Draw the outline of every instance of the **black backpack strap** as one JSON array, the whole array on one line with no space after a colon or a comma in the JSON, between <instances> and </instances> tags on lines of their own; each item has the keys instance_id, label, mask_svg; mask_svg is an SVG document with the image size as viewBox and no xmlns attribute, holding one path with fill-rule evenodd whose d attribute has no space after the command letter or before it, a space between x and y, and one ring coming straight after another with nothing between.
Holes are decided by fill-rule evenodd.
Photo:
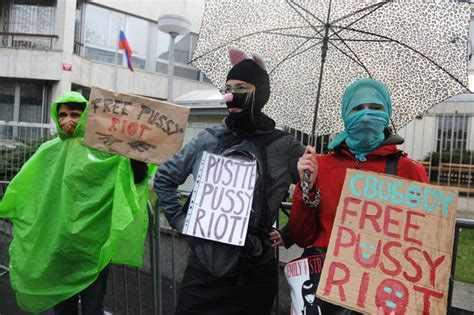
<instances>
[{"instance_id":1,"label":"black backpack strap","mask_svg":"<svg viewBox=\"0 0 474 315\"><path fill-rule=\"evenodd\" d=\"M253 137L248 140L252 141L255 145L261 158L262 170L262 174L266 179L267 171L267 162L266 147L273 142L289 134L277 129L275 129L270 133L260 134Z\"/></svg>"},{"instance_id":2,"label":"black backpack strap","mask_svg":"<svg viewBox=\"0 0 474 315\"><path fill-rule=\"evenodd\" d=\"M398 170L398 162L401 157L402 157L403 153L403 151L399 151L399 152L393 154L387 155L386 160L385 174L394 175L396 175Z\"/></svg>"},{"instance_id":3,"label":"black backpack strap","mask_svg":"<svg viewBox=\"0 0 474 315\"><path fill-rule=\"evenodd\" d=\"M259 154L262 172L263 185L262 186L263 191L262 193L263 195L261 207L262 211L265 211L266 205L267 196L266 183L268 176L268 163L266 151L266 147L273 142L289 134L277 129L275 129L270 133L260 134L248 139L254 143ZM270 211L266 211L267 213L267 218L262 215L264 212L261 213L259 221L256 228L258 230L264 231L264 235L268 234L270 227L265 224L261 223L269 221ZM262 233L257 233L250 230L249 234L250 233L258 235ZM249 228L251 226L249 223Z\"/></svg>"}]
</instances>

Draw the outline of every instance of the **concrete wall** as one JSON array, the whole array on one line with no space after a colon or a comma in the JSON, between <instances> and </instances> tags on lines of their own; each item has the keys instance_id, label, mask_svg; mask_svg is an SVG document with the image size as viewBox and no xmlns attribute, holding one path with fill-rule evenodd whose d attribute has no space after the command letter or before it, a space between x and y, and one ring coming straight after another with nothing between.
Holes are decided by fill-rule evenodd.
<instances>
[{"instance_id":1,"label":"concrete wall","mask_svg":"<svg viewBox=\"0 0 474 315\"><path fill-rule=\"evenodd\" d=\"M148 97L166 99L167 95L168 76L153 72L149 72L137 69L133 73L126 68L122 67L116 67L112 65L88 60L78 56L74 55L73 59L72 82L81 85L90 87L94 85L108 89L119 90L123 92L137 94ZM198 89L208 88L211 84L197 81L184 79L175 77L173 82L173 93L174 97L178 97L191 91Z\"/></svg>"},{"instance_id":2,"label":"concrete wall","mask_svg":"<svg viewBox=\"0 0 474 315\"><path fill-rule=\"evenodd\" d=\"M436 117L432 116L427 116L420 119L416 119L398 132L405 140L405 143L399 147L408 153L409 157L418 160L423 159L428 153L436 150Z\"/></svg>"},{"instance_id":3,"label":"concrete wall","mask_svg":"<svg viewBox=\"0 0 474 315\"><path fill-rule=\"evenodd\" d=\"M438 129L438 117L442 117L444 115L449 115L456 114L460 116L466 115L468 118L468 130L466 150L474 150L474 130L473 126L474 122L474 101L447 101L436 106L423 115L423 118L414 120L398 132L405 140L405 142L400 148L408 152L409 156L417 160L422 160L430 152L436 151L436 142Z\"/></svg>"},{"instance_id":4,"label":"concrete wall","mask_svg":"<svg viewBox=\"0 0 474 315\"><path fill-rule=\"evenodd\" d=\"M73 54L74 27L76 0L58 0L56 12L56 34L60 38L54 42L53 51L43 51L23 49L0 48L0 77L44 80L53 82L52 87L51 99L56 99L65 92L70 90L72 83L88 87L95 85L101 87L154 98L166 99L168 79L165 75L154 72L154 63L149 63L148 71L136 70L132 73L126 67L118 67L108 64L90 61ZM98 4L147 18L156 21L160 15L170 13L183 15L191 20L194 32L198 32L204 6L204 0L156 1L141 1L139 6L135 0L120 0L115 1L105 0L94 0ZM175 98L197 89L207 88L212 85L207 83L174 77L173 94ZM72 71L62 71L63 64L72 64Z\"/></svg>"},{"instance_id":5,"label":"concrete wall","mask_svg":"<svg viewBox=\"0 0 474 315\"><path fill-rule=\"evenodd\" d=\"M149 97L165 99L166 97L168 80L167 76L158 73L136 70L132 73L126 68L88 60L75 55L71 55L71 62L66 62L65 55L62 51L45 51L8 48L0 48L0 77L32 79L54 81L52 100L71 88L71 83L77 84L89 87L94 85L109 89L117 89L124 92L137 94ZM178 97L196 89L209 88L212 84L179 78L174 78L174 96ZM72 63L72 72L62 70L63 62Z\"/></svg>"},{"instance_id":6,"label":"concrete wall","mask_svg":"<svg viewBox=\"0 0 474 315\"><path fill-rule=\"evenodd\" d=\"M89 2L98 4L121 11L144 17L153 21L157 21L160 16L164 14L178 14L183 16L191 22L191 31L195 33L199 33L202 18L204 10L204 0L141 0L137 6L137 0L92 0Z\"/></svg>"},{"instance_id":7,"label":"concrete wall","mask_svg":"<svg viewBox=\"0 0 474 315\"><path fill-rule=\"evenodd\" d=\"M22 78L57 81L61 78L62 51L45 51L10 48L0 48L0 77Z\"/></svg>"}]
</instances>

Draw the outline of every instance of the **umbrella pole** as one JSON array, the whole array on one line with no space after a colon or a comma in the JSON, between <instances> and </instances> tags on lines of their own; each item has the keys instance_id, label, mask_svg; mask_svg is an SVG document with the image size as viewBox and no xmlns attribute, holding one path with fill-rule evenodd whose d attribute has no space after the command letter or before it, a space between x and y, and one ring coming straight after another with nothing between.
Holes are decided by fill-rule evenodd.
<instances>
[{"instance_id":1,"label":"umbrella pole","mask_svg":"<svg viewBox=\"0 0 474 315\"><path fill-rule=\"evenodd\" d=\"M322 82L324 67L326 59L328 49L330 21L331 2L330 0L328 10L327 21L325 25L325 33L322 41L321 54L321 62L320 71L317 89L316 100L312 128L311 136L309 144L315 147L316 143L315 131L319 106L321 90Z\"/></svg>"},{"instance_id":2,"label":"umbrella pole","mask_svg":"<svg viewBox=\"0 0 474 315\"><path fill-rule=\"evenodd\" d=\"M325 25L325 32L322 43L321 52L321 64L316 97L316 101L313 120L311 136L309 144L314 147L316 146L315 130L319 105L321 90L323 73L328 49L330 21L331 4L330 0L328 10L327 21ZM310 175L310 171L305 171L302 186L302 190L303 198L304 202L307 207L316 208L319 203L319 199L315 195L315 199L312 203L309 197Z\"/></svg>"},{"instance_id":3,"label":"umbrella pole","mask_svg":"<svg viewBox=\"0 0 474 315\"><path fill-rule=\"evenodd\" d=\"M328 31L328 26L326 26L326 35L323 40L322 52L321 55L321 64L319 77L317 90L315 107L311 134L310 143L314 148L316 144L315 130L318 112L320 98L322 81L323 74L325 61L328 47L328 40L327 35Z\"/></svg>"},{"instance_id":4,"label":"umbrella pole","mask_svg":"<svg viewBox=\"0 0 474 315\"><path fill-rule=\"evenodd\" d=\"M322 80L323 73L324 67L328 46L328 34L329 26L327 23L326 26L325 35L323 41L321 57L321 63L319 79L318 83L316 101L312 129L311 136L309 144L314 147L316 146L316 142L315 131L317 116L318 111ZM304 202L307 207L316 208L319 203L319 200L312 203L309 197L310 175L310 171L304 171L304 179L302 184L302 188L303 198Z\"/></svg>"}]
</instances>

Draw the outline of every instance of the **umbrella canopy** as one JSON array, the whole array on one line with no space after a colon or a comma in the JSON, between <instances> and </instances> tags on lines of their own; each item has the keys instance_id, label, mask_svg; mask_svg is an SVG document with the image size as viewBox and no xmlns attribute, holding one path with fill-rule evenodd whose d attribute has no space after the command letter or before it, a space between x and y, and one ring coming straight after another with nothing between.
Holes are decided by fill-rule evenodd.
<instances>
[{"instance_id":1,"label":"umbrella canopy","mask_svg":"<svg viewBox=\"0 0 474 315\"><path fill-rule=\"evenodd\" d=\"M417 116L449 97L461 93L468 92L467 56L470 4L445 0L422 1L416 0L385 1L363 0L303 0L299 1L271 0L256 1L242 0L225 1L219 0L207 0L200 34L192 62L218 87L224 87L227 72L231 67L227 51L229 47L236 47L248 53L257 53L262 56L270 73L272 93L269 103L265 106L264 111L282 125L318 135L340 132L344 128L340 113L342 92L352 81L370 76L386 84L392 96L393 108L392 120L395 128L401 128Z\"/></svg>"}]
</instances>

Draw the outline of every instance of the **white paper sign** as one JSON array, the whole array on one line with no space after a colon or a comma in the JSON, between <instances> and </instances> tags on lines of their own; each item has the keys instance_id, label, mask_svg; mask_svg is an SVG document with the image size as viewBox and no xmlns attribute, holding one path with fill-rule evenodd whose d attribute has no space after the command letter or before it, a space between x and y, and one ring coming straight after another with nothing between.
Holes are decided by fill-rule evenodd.
<instances>
[{"instance_id":1,"label":"white paper sign","mask_svg":"<svg viewBox=\"0 0 474 315\"><path fill-rule=\"evenodd\" d=\"M182 234L239 246L244 246L247 232L249 216L252 206L253 195L256 179L256 161L245 161L221 156L204 152L200 166Z\"/></svg>"},{"instance_id":2,"label":"white paper sign","mask_svg":"<svg viewBox=\"0 0 474 315\"><path fill-rule=\"evenodd\" d=\"M316 300L316 287L311 280L311 273L320 272L322 265L322 258L316 256L308 258L303 258L289 262L285 265L284 272L290 288L291 296L291 304L290 315L298 315L302 314L307 315L321 315L321 310Z\"/></svg>"}]
</instances>

